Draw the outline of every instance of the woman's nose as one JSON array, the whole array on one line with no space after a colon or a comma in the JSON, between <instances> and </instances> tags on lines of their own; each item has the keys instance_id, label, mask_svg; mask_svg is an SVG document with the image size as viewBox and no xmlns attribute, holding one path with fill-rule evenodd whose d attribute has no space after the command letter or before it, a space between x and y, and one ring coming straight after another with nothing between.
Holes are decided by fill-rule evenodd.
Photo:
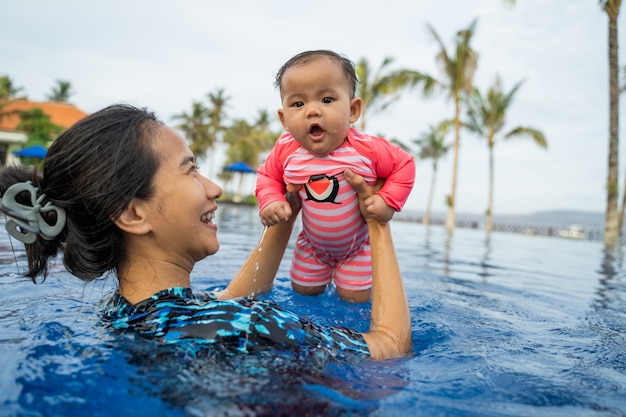
<instances>
[{"instance_id":1,"label":"woman's nose","mask_svg":"<svg viewBox=\"0 0 626 417\"><path fill-rule=\"evenodd\" d=\"M222 194L222 188L207 178L203 176L202 178L204 179L203 183L206 193L207 197L210 199L215 199L219 198Z\"/></svg>"}]
</instances>

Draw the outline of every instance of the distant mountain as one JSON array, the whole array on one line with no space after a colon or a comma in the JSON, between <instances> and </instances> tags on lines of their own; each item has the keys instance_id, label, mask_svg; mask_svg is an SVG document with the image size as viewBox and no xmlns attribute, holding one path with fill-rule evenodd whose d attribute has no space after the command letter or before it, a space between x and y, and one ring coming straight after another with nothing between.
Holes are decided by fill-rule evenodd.
<instances>
[{"instance_id":1,"label":"distant mountain","mask_svg":"<svg viewBox=\"0 0 626 417\"><path fill-rule=\"evenodd\" d=\"M585 229L602 230L604 227L604 213L567 210L557 210L553 211L542 211L530 214L522 215L494 215L494 224L505 224L525 226L550 226L558 228L566 228L572 225L578 225ZM457 221L470 222L477 222L479 229L483 225L485 216L476 214L456 213ZM395 218L402 219L422 219L423 212L408 212L398 213ZM446 217L446 213L434 213L430 216L433 220L438 219L443 221Z\"/></svg>"},{"instance_id":2,"label":"distant mountain","mask_svg":"<svg viewBox=\"0 0 626 417\"><path fill-rule=\"evenodd\" d=\"M570 210L559 210L557 211L543 211L525 215L508 215L500 216L494 215L494 222L525 225L565 227L573 225L579 225L585 229L604 229L604 213L574 211Z\"/></svg>"}]
</instances>

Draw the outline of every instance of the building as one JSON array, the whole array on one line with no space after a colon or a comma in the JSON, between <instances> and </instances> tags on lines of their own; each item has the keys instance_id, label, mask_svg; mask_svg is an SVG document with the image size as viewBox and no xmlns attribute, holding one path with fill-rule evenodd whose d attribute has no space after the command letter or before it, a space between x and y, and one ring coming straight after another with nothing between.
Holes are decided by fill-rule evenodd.
<instances>
[{"instance_id":1,"label":"building","mask_svg":"<svg viewBox=\"0 0 626 417\"><path fill-rule=\"evenodd\" d=\"M20 120L18 112L31 110L37 108L41 109L50 119L51 122L66 129L86 116L88 114L71 104L62 102L36 102L25 99L15 99L8 102L0 107L0 166L19 164L19 158L14 156L12 152L21 149L23 144L27 141L27 134L17 130Z\"/></svg>"}]
</instances>

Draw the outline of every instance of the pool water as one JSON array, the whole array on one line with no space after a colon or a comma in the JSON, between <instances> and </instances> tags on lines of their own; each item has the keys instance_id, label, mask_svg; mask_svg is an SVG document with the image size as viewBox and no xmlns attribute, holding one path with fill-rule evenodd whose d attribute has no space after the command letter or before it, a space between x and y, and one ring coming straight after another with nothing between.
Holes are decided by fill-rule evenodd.
<instances>
[{"instance_id":1,"label":"pool water","mask_svg":"<svg viewBox=\"0 0 626 417\"><path fill-rule=\"evenodd\" d=\"M499 233L487 237L482 230L457 229L449 240L444 228L392 220L392 229L412 315L413 354L406 358L382 361L361 361L332 358L322 359L286 352L231 356L201 351L193 354L149 340L114 334L99 325L98 302L114 284L113 277L86 285L56 265L45 284L37 285L19 275L26 265L24 250L12 246L5 232L0 232L0 416L276 416L622 416L626 414L626 288L623 250L605 251L601 243ZM222 288L257 242L262 231L254 208L223 205L218 212L221 244L220 253L197 264L192 281L194 289ZM292 246L288 247L274 290L266 297L322 323L348 325L364 331L369 327L369 304L357 305L340 302L332 290L316 298L294 295L287 278Z\"/></svg>"}]
</instances>

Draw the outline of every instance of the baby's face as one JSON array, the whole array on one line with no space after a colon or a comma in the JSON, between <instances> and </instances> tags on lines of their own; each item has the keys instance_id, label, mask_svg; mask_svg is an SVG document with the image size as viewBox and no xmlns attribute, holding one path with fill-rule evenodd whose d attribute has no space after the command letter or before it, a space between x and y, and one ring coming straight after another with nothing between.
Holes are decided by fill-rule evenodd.
<instances>
[{"instance_id":1,"label":"baby's face","mask_svg":"<svg viewBox=\"0 0 626 417\"><path fill-rule=\"evenodd\" d=\"M284 128L291 133L300 145L315 156L326 156L344 142L351 124L357 121L360 115L361 103L360 98L351 98L350 84L339 63L321 55L306 63L288 69L283 75L281 85L282 104L283 108L277 111Z\"/></svg>"}]
</instances>

